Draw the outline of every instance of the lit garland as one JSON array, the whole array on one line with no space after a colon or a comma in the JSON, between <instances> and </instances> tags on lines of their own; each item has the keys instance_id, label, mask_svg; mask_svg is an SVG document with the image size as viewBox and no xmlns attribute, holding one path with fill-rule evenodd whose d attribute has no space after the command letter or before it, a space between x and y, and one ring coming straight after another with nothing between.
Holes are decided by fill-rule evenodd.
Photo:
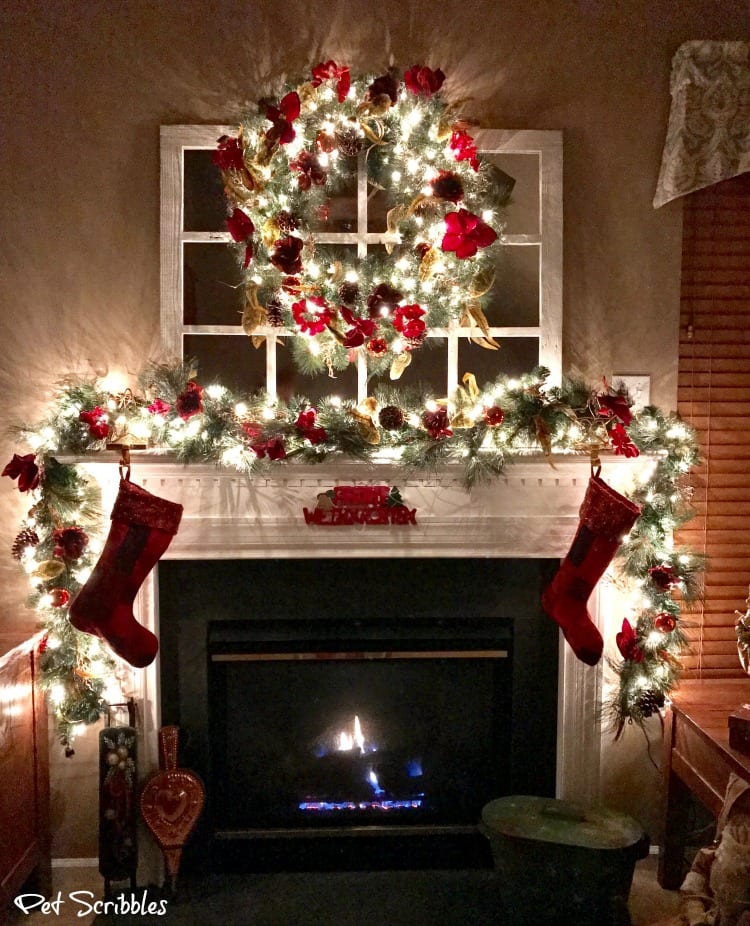
<instances>
[{"instance_id":1,"label":"lit garland","mask_svg":"<svg viewBox=\"0 0 750 926\"><path fill-rule=\"evenodd\" d=\"M488 349L497 349L482 307L495 276L494 252L499 244L497 213L508 198L513 181L491 163L482 161L465 122L440 97L444 74L425 67L411 67L400 77L393 69L379 77L351 78L349 69L328 61L313 68L311 79L286 88L278 101L264 103L242 123L236 137L222 137L213 158L221 170L230 213L226 225L237 246L244 275L243 329L258 347L270 326L291 333L295 365L305 373L342 370L364 351L369 376L388 372L397 380L431 329L452 324L474 328L473 341ZM335 213L336 204L356 192L358 165L367 173L367 192L384 200L381 228L355 231Z\"/></svg>"},{"instance_id":2,"label":"lit garland","mask_svg":"<svg viewBox=\"0 0 750 926\"><path fill-rule=\"evenodd\" d=\"M610 708L618 732L626 722L640 723L660 709L679 676L679 655L685 643L681 603L693 600L702 563L698 554L673 548L672 532L691 517L685 476L698 457L693 433L682 421L651 406L632 417L626 398L607 387L598 392L577 381L553 388L546 387L547 372L542 367L514 380L502 377L480 388L469 373L451 400L388 386L359 404L329 396L314 407L303 396L286 403L263 392L239 397L220 385L201 387L191 362L151 366L141 375L139 390L113 395L96 380L66 383L47 419L36 427L21 429L33 452L13 458L3 471L35 499L12 549L29 574L33 587L32 600L47 631L41 647L43 683L49 689L64 744L71 741L76 724L96 721L111 697L105 688L117 665L93 637L76 632L67 621L68 604L93 566L95 552L86 532L103 531L91 488L75 465L58 463L56 454L85 455L105 450L109 442L138 443L171 453L185 463L209 461L253 474L271 472L292 462L321 463L336 456L375 461L383 454L408 470L419 471L450 463L462 466L466 488L502 473L505 463L531 452L592 454L601 448L630 456L643 452L659 455L652 476L631 495L643 512L617 556L635 598L636 624L625 621L617 640L622 660L613 666L620 683Z\"/></svg>"}]
</instances>

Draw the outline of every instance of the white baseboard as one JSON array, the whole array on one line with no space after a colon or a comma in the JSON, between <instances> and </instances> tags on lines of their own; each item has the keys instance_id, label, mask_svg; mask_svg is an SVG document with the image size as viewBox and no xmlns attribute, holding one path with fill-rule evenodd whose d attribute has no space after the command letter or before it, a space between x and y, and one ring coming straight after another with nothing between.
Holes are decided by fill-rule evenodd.
<instances>
[{"instance_id":1,"label":"white baseboard","mask_svg":"<svg viewBox=\"0 0 750 926\"><path fill-rule=\"evenodd\" d=\"M52 868L86 868L91 867L98 868L99 862L99 858L51 858L51 864Z\"/></svg>"}]
</instances>

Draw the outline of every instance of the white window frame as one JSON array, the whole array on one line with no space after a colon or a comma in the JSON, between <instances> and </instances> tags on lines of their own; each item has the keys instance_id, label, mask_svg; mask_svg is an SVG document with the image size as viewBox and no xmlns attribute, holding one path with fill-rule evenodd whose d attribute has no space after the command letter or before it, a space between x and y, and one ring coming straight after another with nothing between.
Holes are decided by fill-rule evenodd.
<instances>
[{"instance_id":1,"label":"white window frame","mask_svg":"<svg viewBox=\"0 0 750 926\"><path fill-rule=\"evenodd\" d=\"M550 384L560 384L562 368L562 133L558 131L521 131L483 130L475 134L479 153L536 155L539 160L539 229L533 234L502 234L502 245L510 247L539 247L539 325L524 327L490 327L489 332L495 339L532 338L539 340L539 364L550 369ZM161 345L166 357L182 357L184 335L233 335L246 337L241 325L187 325L183 323L183 277L185 245L191 243L227 244L231 239L228 232L184 230L184 174L185 152L189 150L214 150L219 136L236 134L237 126L209 125L173 125L161 127ZM317 234L314 238L321 243L357 244L358 256L365 257L369 244L380 244L386 236L367 232L367 180L364 165L361 161L358 177L358 232ZM481 330L451 323L445 328L432 328L429 336L444 338L447 343L447 395L452 394L459 380L458 359L459 338L482 336ZM268 326L256 331L266 337L266 385L270 396L276 393L276 340L291 332ZM358 402L367 396L366 356L358 358Z\"/></svg>"}]
</instances>

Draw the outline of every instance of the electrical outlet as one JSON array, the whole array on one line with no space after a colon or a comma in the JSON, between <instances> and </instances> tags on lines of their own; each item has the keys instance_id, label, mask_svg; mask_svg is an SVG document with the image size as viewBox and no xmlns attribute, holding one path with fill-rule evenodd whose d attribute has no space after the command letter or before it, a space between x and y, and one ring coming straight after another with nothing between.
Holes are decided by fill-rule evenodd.
<instances>
[{"instance_id":1,"label":"electrical outlet","mask_svg":"<svg viewBox=\"0 0 750 926\"><path fill-rule=\"evenodd\" d=\"M633 410L638 411L650 404L650 375L640 374L620 374L614 373L612 379L613 388L617 389L624 387L628 394L633 404Z\"/></svg>"}]
</instances>

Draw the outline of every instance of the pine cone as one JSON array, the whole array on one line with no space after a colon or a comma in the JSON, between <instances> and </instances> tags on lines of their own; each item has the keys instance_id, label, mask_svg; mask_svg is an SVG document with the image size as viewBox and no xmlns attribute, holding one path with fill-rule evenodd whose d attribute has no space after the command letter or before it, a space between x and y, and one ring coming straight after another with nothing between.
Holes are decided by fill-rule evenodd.
<instances>
[{"instance_id":1,"label":"pine cone","mask_svg":"<svg viewBox=\"0 0 750 926\"><path fill-rule=\"evenodd\" d=\"M26 548L36 546L39 542L39 537L35 530L26 528L20 531L15 538L12 545L11 549L12 557L20 561Z\"/></svg>"},{"instance_id":2,"label":"pine cone","mask_svg":"<svg viewBox=\"0 0 750 926\"><path fill-rule=\"evenodd\" d=\"M268 324L273 327L283 327L284 325L282 305L278 299L273 298L267 303L266 310Z\"/></svg>"},{"instance_id":3,"label":"pine cone","mask_svg":"<svg viewBox=\"0 0 750 926\"><path fill-rule=\"evenodd\" d=\"M339 288L338 293L340 301L344 304L350 307L354 305L359 295L359 287L357 283L351 282L343 282Z\"/></svg>"},{"instance_id":4,"label":"pine cone","mask_svg":"<svg viewBox=\"0 0 750 926\"><path fill-rule=\"evenodd\" d=\"M338 150L344 157L354 157L359 153L361 146L361 140L357 132L352 128L340 128L335 131L335 139Z\"/></svg>"},{"instance_id":5,"label":"pine cone","mask_svg":"<svg viewBox=\"0 0 750 926\"><path fill-rule=\"evenodd\" d=\"M379 422L382 427L387 430L398 430L402 428L405 421L405 417L403 411L396 406L385 406L379 413Z\"/></svg>"},{"instance_id":6,"label":"pine cone","mask_svg":"<svg viewBox=\"0 0 750 926\"><path fill-rule=\"evenodd\" d=\"M663 693L656 691L650 690L642 693L636 700L636 706L642 717L646 718L650 717L664 707L665 697Z\"/></svg>"},{"instance_id":7,"label":"pine cone","mask_svg":"<svg viewBox=\"0 0 750 926\"><path fill-rule=\"evenodd\" d=\"M287 211L281 211L275 215L275 219L281 233L288 235L299 227L299 220Z\"/></svg>"}]
</instances>

